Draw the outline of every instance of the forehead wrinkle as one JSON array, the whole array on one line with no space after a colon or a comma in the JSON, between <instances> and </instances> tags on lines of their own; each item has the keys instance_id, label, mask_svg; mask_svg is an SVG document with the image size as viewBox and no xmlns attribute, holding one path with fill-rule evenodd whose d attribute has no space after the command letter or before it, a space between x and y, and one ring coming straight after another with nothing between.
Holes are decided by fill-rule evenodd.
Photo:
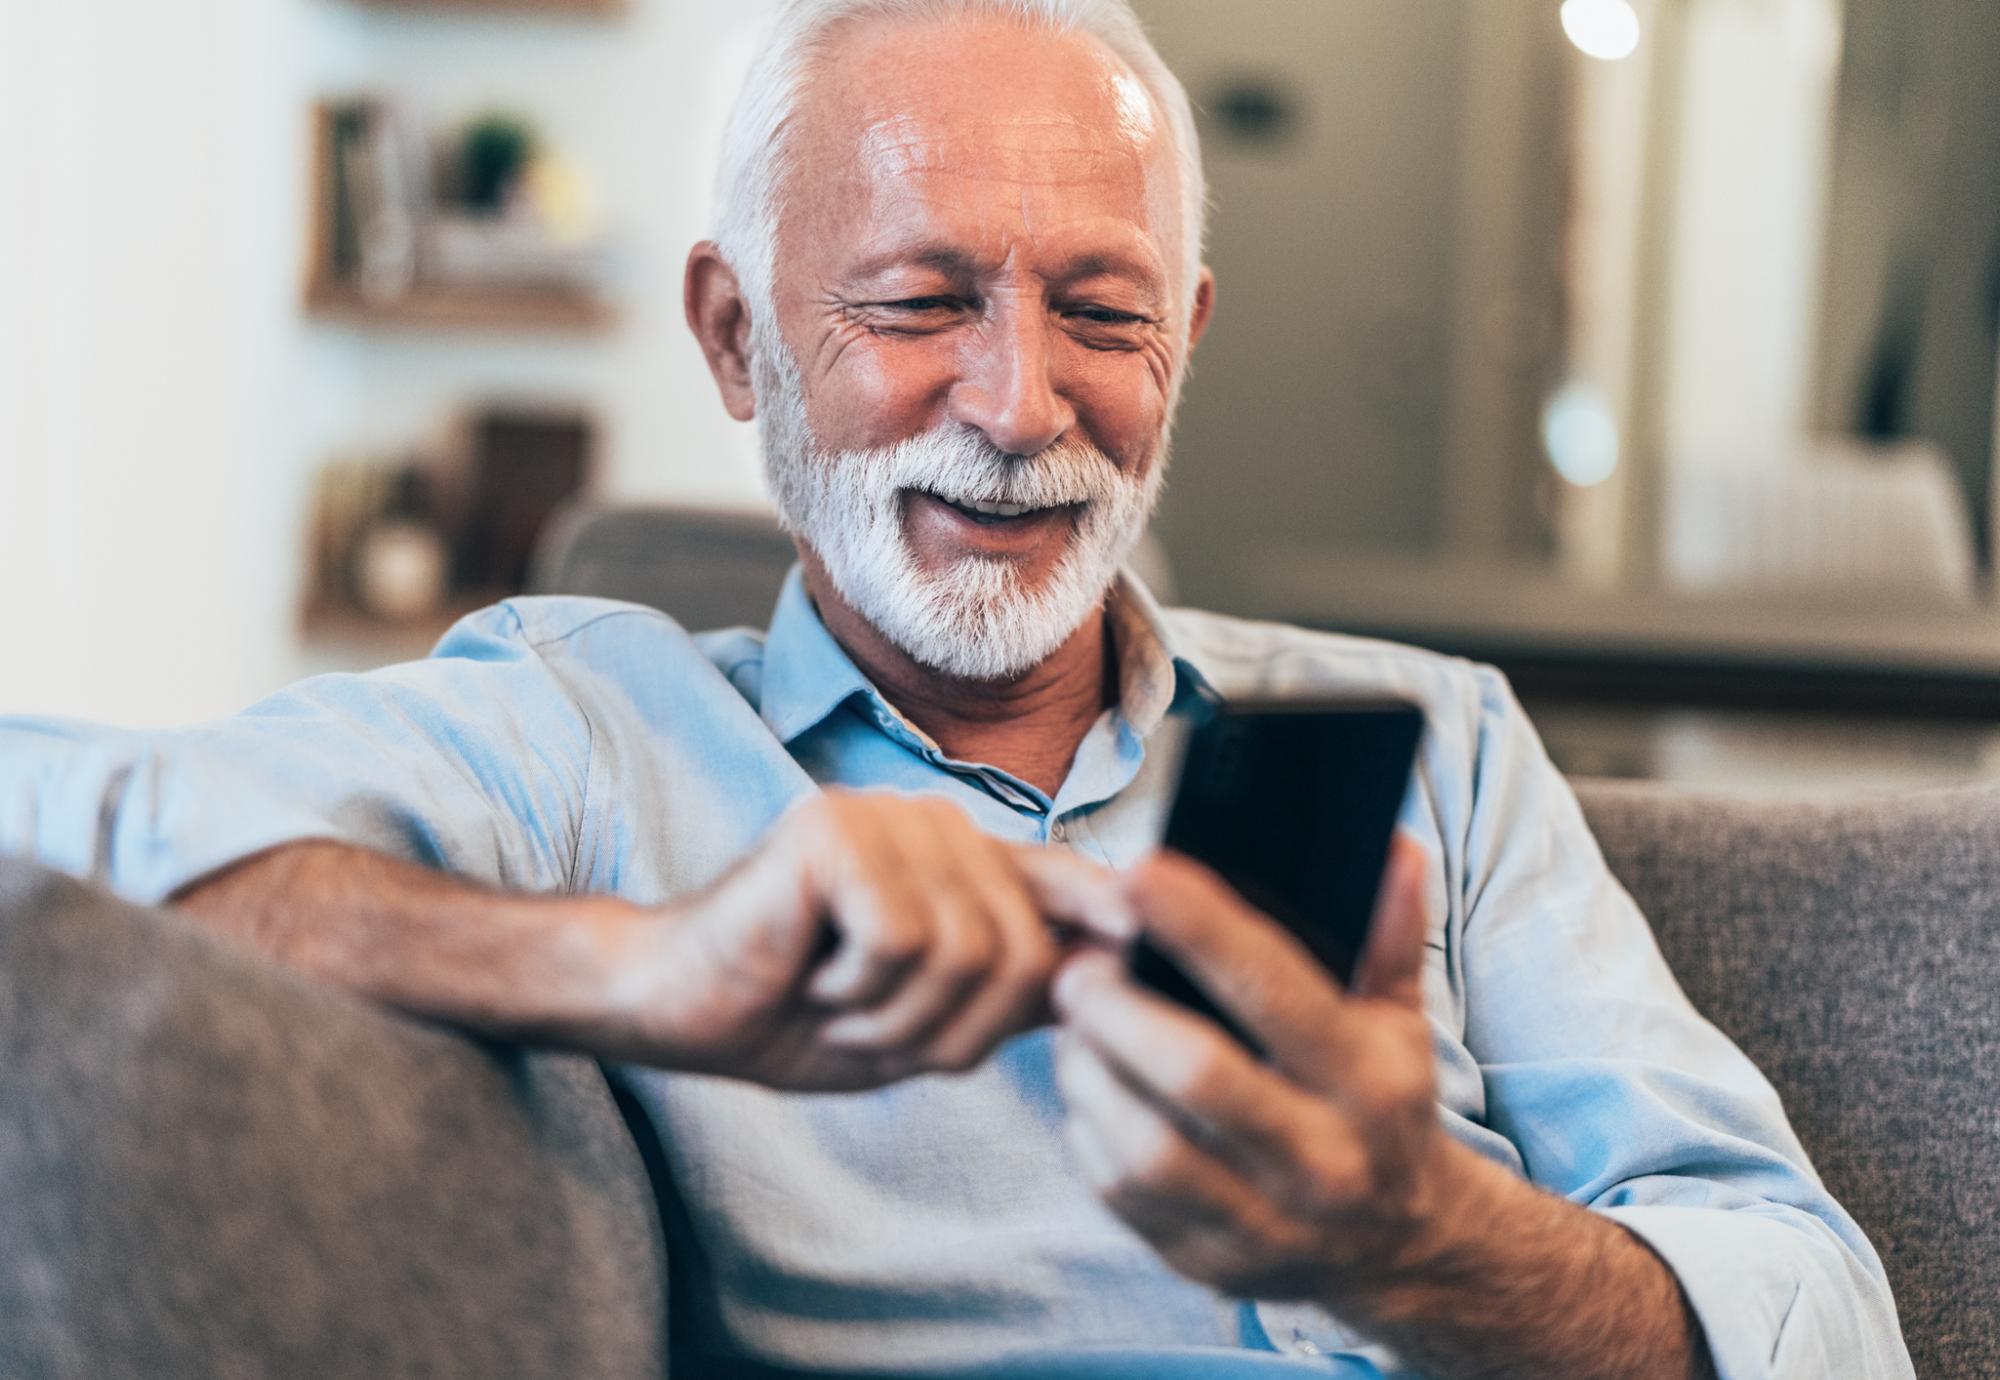
<instances>
[{"instance_id":1,"label":"forehead wrinkle","mask_svg":"<svg viewBox=\"0 0 2000 1380\"><path fill-rule=\"evenodd\" d=\"M1160 277L1160 266L1143 257L1131 256L1116 252L1095 250L1082 253L1064 262L1056 269L1041 276L1052 281L1074 281L1098 277L1124 277L1152 284Z\"/></svg>"},{"instance_id":2,"label":"forehead wrinkle","mask_svg":"<svg viewBox=\"0 0 2000 1380\"><path fill-rule=\"evenodd\" d=\"M912 244L899 245L864 258L851 268L851 277L869 278L901 268L918 268L929 269L947 277L978 273L983 266L980 257L946 241L926 240Z\"/></svg>"},{"instance_id":3,"label":"forehead wrinkle","mask_svg":"<svg viewBox=\"0 0 2000 1380\"><path fill-rule=\"evenodd\" d=\"M1132 150L1107 150L1098 142L1057 151L1053 160L1046 149L1010 150L982 144L978 156L952 156L943 141L926 138L897 143L897 152L910 155L903 168L891 169L882 161L857 156L844 167L823 165L828 180L848 180L856 195L849 205L874 207L878 228L886 221L941 226L962 222L967 216L986 223L995 211L1011 210L1020 232L1033 241L1069 222L1114 216L1140 236L1159 241L1158 250L1165 254L1177 203L1150 166ZM1005 191L1004 201L965 194L975 187ZM1098 194L1110 195L1123 208L1107 212ZM974 141L961 138L954 142L961 148Z\"/></svg>"},{"instance_id":4,"label":"forehead wrinkle","mask_svg":"<svg viewBox=\"0 0 2000 1380\"><path fill-rule=\"evenodd\" d=\"M908 113L873 121L862 131L853 156L865 175L905 176L927 174L963 178L1022 180L1038 186L1117 177L1146 171L1142 150L1123 140L1109 139L1089 123L1071 119L989 120L973 131L946 133ZM1041 137L1054 130L1073 137L1053 143Z\"/></svg>"},{"instance_id":5,"label":"forehead wrinkle","mask_svg":"<svg viewBox=\"0 0 2000 1380\"><path fill-rule=\"evenodd\" d=\"M936 168L923 170L922 176L943 181L971 184L1002 183L1019 186L1027 190L1075 188L1103 181L1087 172L1081 174L1056 172L1033 174L1012 169L970 167L966 168Z\"/></svg>"},{"instance_id":6,"label":"forehead wrinkle","mask_svg":"<svg viewBox=\"0 0 2000 1380\"><path fill-rule=\"evenodd\" d=\"M984 276L997 270L1001 262L1027 249L1036 275L1045 281L1072 281L1096 274L1123 275L1149 286L1165 283L1170 245L1161 232L1162 207L1151 195L1126 208L1109 210L1061 195L1070 184L1039 179L1003 183L1016 193L997 201L954 194L966 180L929 174L878 184L847 203L856 208L868 207L840 277L855 283L902 269L930 269L950 278Z\"/></svg>"}]
</instances>

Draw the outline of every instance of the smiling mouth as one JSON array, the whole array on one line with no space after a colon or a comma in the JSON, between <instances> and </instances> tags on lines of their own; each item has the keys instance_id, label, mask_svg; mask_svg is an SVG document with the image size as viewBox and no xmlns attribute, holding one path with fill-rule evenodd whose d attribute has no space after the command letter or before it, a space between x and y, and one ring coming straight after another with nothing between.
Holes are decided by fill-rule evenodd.
<instances>
[{"instance_id":1,"label":"smiling mouth","mask_svg":"<svg viewBox=\"0 0 2000 1380\"><path fill-rule=\"evenodd\" d=\"M1081 504L1073 504L1036 507L1027 505L973 500L956 500L932 493L926 493L929 497L975 523L987 526L1000 525L1057 514L1077 508Z\"/></svg>"}]
</instances>

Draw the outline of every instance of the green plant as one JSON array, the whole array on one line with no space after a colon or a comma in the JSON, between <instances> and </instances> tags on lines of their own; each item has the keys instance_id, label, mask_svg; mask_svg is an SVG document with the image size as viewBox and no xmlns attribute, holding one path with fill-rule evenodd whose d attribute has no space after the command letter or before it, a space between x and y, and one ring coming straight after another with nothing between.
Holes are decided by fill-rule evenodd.
<instances>
[{"instance_id":1,"label":"green plant","mask_svg":"<svg viewBox=\"0 0 2000 1380\"><path fill-rule=\"evenodd\" d=\"M467 207L493 213L501 210L533 154L537 140L529 123L515 116L496 112L479 116L467 125L460 139L460 196Z\"/></svg>"}]
</instances>

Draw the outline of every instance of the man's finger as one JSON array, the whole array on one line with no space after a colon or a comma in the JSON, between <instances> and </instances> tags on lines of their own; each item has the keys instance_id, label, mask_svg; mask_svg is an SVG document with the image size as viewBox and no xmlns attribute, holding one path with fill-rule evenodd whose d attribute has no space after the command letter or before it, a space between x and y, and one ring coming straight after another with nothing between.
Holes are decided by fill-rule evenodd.
<instances>
[{"instance_id":1,"label":"man's finger","mask_svg":"<svg viewBox=\"0 0 2000 1380\"><path fill-rule=\"evenodd\" d=\"M1353 991L1358 996L1388 1000L1420 1012L1423 1007L1424 948L1428 932L1428 880L1431 861L1424 847L1400 829L1394 836L1366 946L1358 963Z\"/></svg>"},{"instance_id":2,"label":"man's finger","mask_svg":"<svg viewBox=\"0 0 2000 1380\"><path fill-rule=\"evenodd\" d=\"M1046 918L1073 926L1091 938L1120 945L1138 933L1139 923L1124 880L1119 874L1068 849L1059 847L1008 845L1032 899Z\"/></svg>"},{"instance_id":3,"label":"man's finger","mask_svg":"<svg viewBox=\"0 0 2000 1380\"><path fill-rule=\"evenodd\" d=\"M854 816L850 836L810 839L805 867L807 898L832 920L837 940L831 955L811 977L806 993L811 999L837 1008L874 1005L901 984L912 969L924 959L929 948L928 901L900 857L891 833L873 816Z\"/></svg>"},{"instance_id":4,"label":"man's finger","mask_svg":"<svg viewBox=\"0 0 2000 1380\"><path fill-rule=\"evenodd\" d=\"M1316 1067L1357 1047L1343 999L1334 980L1297 938L1247 903L1212 870L1183 855L1162 852L1127 874L1127 891L1147 933L1213 999L1263 1042L1281 1067Z\"/></svg>"},{"instance_id":5,"label":"man's finger","mask_svg":"<svg viewBox=\"0 0 2000 1380\"><path fill-rule=\"evenodd\" d=\"M1345 1137L1328 1121L1318 1101L1200 1017L1135 986L1108 955L1088 954L1071 959L1057 977L1056 1004L1066 1032L1091 1049L1139 1095L1251 1180L1289 1177L1300 1162L1334 1154Z\"/></svg>"},{"instance_id":6,"label":"man's finger","mask_svg":"<svg viewBox=\"0 0 2000 1380\"><path fill-rule=\"evenodd\" d=\"M1001 939L974 874L978 868L962 857L973 831L954 808L906 814L893 841L895 861L887 867L906 881L917 880L912 904L919 908L924 947L922 956L888 997L868 1010L850 1012L829 1023L822 1032L829 1044L885 1048L920 1044L946 1024L985 980L1001 950Z\"/></svg>"},{"instance_id":7,"label":"man's finger","mask_svg":"<svg viewBox=\"0 0 2000 1380\"><path fill-rule=\"evenodd\" d=\"M1266 1218L1272 1210L1263 1195L1232 1168L1196 1142L1116 1076L1094 1051L1079 1042L1058 1046L1057 1074L1067 1110L1067 1138L1090 1185L1114 1211L1157 1246L1165 1249L1192 1232L1228 1228Z\"/></svg>"},{"instance_id":8,"label":"man's finger","mask_svg":"<svg viewBox=\"0 0 2000 1380\"><path fill-rule=\"evenodd\" d=\"M975 888L997 941L997 951L981 982L927 1040L926 1064L943 1069L968 1069L1007 1037L1047 1018L1046 989L1057 958L1056 943L1005 845L969 829L955 866L969 887Z\"/></svg>"}]
</instances>

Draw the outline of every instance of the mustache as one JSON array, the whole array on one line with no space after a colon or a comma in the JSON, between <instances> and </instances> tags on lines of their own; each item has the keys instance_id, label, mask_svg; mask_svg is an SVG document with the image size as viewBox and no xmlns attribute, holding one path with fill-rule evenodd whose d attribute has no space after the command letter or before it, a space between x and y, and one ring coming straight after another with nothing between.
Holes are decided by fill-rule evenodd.
<instances>
[{"instance_id":1,"label":"mustache","mask_svg":"<svg viewBox=\"0 0 2000 1380\"><path fill-rule=\"evenodd\" d=\"M1083 439L1067 437L1029 456L1002 451L976 429L955 427L934 429L865 455L869 484L880 493L914 489L957 503L981 502L1011 504L1034 508L1088 505L1107 501L1134 482L1105 453ZM850 464L861 457L848 456Z\"/></svg>"}]
</instances>

